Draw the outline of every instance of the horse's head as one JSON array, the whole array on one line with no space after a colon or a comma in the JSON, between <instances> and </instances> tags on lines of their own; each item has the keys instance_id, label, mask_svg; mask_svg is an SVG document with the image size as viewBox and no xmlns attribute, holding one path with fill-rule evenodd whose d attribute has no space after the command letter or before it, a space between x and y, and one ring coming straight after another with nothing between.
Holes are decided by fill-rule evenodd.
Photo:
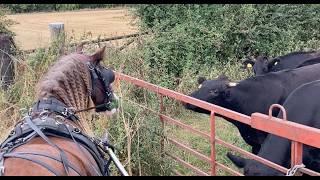
<instances>
[{"instance_id":1,"label":"horse's head","mask_svg":"<svg viewBox=\"0 0 320 180\"><path fill-rule=\"evenodd\" d=\"M115 111L117 107L117 96L113 93L112 84L115 80L115 74L112 70L105 67L102 64L103 59L106 47L104 45L104 47L100 49L92 55L88 56L84 60L87 65L90 72L91 78L91 87L92 85L91 92L91 97L96 107L96 112ZM82 48L83 44L80 44L82 45L78 46L76 52L80 54L82 54Z\"/></svg>"},{"instance_id":2,"label":"horse's head","mask_svg":"<svg viewBox=\"0 0 320 180\"><path fill-rule=\"evenodd\" d=\"M85 55L82 51L82 46L80 46L75 53L68 54L57 60L37 84L36 97L37 101L33 106L31 110L16 127L13 131L14 138L10 135L8 140L1 144L0 151L0 176L16 174L21 175L81 175L108 175L109 169L107 159L103 158L107 152L102 146L108 146L107 140L101 141L94 137L94 133L92 129L92 124L84 112L94 109L98 112L103 112L112 110L112 104L116 100L111 86L115 79L115 73L110 69L104 67L102 63L105 47L100 49L92 55ZM10 159L10 153L13 149L18 152L34 152L37 156L30 157L22 155L14 159ZM25 140L18 142L15 138ZM15 147L11 147L11 143L15 143ZM34 171L35 167L40 170ZM56 158L61 156L61 160Z\"/></svg>"}]
</instances>

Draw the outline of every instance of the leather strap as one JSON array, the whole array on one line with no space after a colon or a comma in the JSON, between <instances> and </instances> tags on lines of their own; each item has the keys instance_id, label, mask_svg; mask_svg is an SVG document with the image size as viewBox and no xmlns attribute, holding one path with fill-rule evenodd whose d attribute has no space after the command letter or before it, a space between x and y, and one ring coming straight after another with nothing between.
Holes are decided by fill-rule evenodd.
<instances>
[{"instance_id":1,"label":"leather strap","mask_svg":"<svg viewBox=\"0 0 320 180\"><path fill-rule=\"evenodd\" d=\"M32 121L30 117L31 116L26 116L26 121L27 123L30 127L31 128L42 138L50 145L58 149L60 153L60 158L61 156L62 163L67 174L69 175L69 164L68 159L64 151L55 144L40 130Z\"/></svg>"},{"instance_id":2,"label":"leather strap","mask_svg":"<svg viewBox=\"0 0 320 180\"><path fill-rule=\"evenodd\" d=\"M62 174L60 174L54 169L47 164L43 162L33 158L29 157L25 155L21 155L13 153L9 153L4 155L5 158L18 158L28 160L41 166L45 168L49 171L56 176L62 176Z\"/></svg>"}]
</instances>

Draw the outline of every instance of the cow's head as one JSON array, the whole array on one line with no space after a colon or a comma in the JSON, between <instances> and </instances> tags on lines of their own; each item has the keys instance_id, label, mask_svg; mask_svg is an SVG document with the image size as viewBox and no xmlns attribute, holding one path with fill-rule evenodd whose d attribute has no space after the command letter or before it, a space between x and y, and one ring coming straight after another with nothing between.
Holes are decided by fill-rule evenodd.
<instances>
[{"instance_id":1,"label":"cow's head","mask_svg":"<svg viewBox=\"0 0 320 180\"><path fill-rule=\"evenodd\" d=\"M254 74L257 75L262 75L268 73L273 66L277 65L280 61L280 59L278 58L276 58L269 60L268 57L264 56L259 56L254 60L249 58L243 62L244 66L244 67L249 68L253 68Z\"/></svg>"},{"instance_id":2,"label":"cow's head","mask_svg":"<svg viewBox=\"0 0 320 180\"><path fill-rule=\"evenodd\" d=\"M283 176L284 174L279 171L269 167L257 161L249 159L246 159L232 154L228 152L227 155L228 158L239 168L243 168L244 170L244 175L247 176Z\"/></svg>"},{"instance_id":3,"label":"cow's head","mask_svg":"<svg viewBox=\"0 0 320 180\"><path fill-rule=\"evenodd\" d=\"M214 104L225 107L225 106L224 102L229 98L230 94L230 89L236 86L238 84L234 82L230 82L226 76L224 75L220 75L217 79L211 80L206 80L206 78L202 77L198 77L198 82L199 86L197 90L190 94L191 97L198 99ZM186 106L184 107L193 111L201 113L210 114L210 112L208 111L193 105L187 103L183 105Z\"/></svg>"}]
</instances>

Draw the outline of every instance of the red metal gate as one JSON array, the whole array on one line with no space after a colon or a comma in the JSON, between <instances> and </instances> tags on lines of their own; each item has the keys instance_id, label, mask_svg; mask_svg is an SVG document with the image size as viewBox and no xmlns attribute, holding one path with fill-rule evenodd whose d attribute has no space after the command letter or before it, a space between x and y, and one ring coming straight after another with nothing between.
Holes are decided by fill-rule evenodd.
<instances>
[{"instance_id":1,"label":"red metal gate","mask_svg":"<svg viewBox=\"0 0 320 180\"><path fill-rule=\"evenodd\" d=\"M197 174L206 176L210 175L215 176L218 168L238 176L242 175L242 174L216 161L216 144L219 144L243 155L249 158L253 159L282 172L285 174L289 172L294 172L302 163L302 153L303 144L318 148L320 148L320 129L314 128L288 121L286 121L286 116L282 119L276 118L271 116L271 112L274 107L280 108L285 113L285 111L283 107L279 105L274 105L270 107L269 116L259 113L253 113L251 117L211 104L171 90L155 85L121 73L116 73L116 86L120 88L120 81L125 81L126 83L130 83L158 94L160 99L160 112L152 111L159 116L164 127L164 122L178 126L193 133L201 136L206 139L210 140L211 150L211 156L209 157L197 151L173 138L167 138L169 142L201 159L211 165L211 172L209 174L186 162L180 158L168 153L165 153L174 159ZM215 132L215 114L219 114L232 119L249 125L253 128L277 135L278 136L288 139L292 141L291 160L291 168L289 169L262 158L217 138ZM211 129L210 134L205 133L161 113L163 109L163 98L164 96L186 103L192 104L207 110L211 112L210 119L210 123ZM320 173L304 168L299 168L299 172L319 177Z\"/></svg>"}]
</instances>

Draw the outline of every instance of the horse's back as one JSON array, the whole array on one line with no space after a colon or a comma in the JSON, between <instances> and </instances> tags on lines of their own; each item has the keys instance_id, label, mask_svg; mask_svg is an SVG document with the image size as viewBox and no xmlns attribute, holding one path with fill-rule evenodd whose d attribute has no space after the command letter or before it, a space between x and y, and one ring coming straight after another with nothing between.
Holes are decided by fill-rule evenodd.
<instances>
[{"instance_id":1,"label":"horse's back","mask_svg":"<svg viewBox=\"0 0 320 180\"><path fill-rule=\"evenodd\" d=\"M6 158L4 162L5 171L4 176L50 176L54 175L65 176L67 175L63 165L61 162L61 158L59 150L57 148L50 145L40 138L38 137L33 139L28 143L18 147L11 153L15 154L24 156L21 158L14 157ZM80 176L96 175L95 171L89 163L91 162L95 169L100 169L96 164L94 159L91 155L81 144L77 145L72 140L53 137L49 139L53 142L65 152L69 166L69 175L74 176ZM79 146L82 148L82 152L80 151ZM36 161L41 163L42 164L36 163ZM83 153L85 153L85 158L83 154ZM29 157L32 160L28 160Z\"/></svg>"}]
</instances>

